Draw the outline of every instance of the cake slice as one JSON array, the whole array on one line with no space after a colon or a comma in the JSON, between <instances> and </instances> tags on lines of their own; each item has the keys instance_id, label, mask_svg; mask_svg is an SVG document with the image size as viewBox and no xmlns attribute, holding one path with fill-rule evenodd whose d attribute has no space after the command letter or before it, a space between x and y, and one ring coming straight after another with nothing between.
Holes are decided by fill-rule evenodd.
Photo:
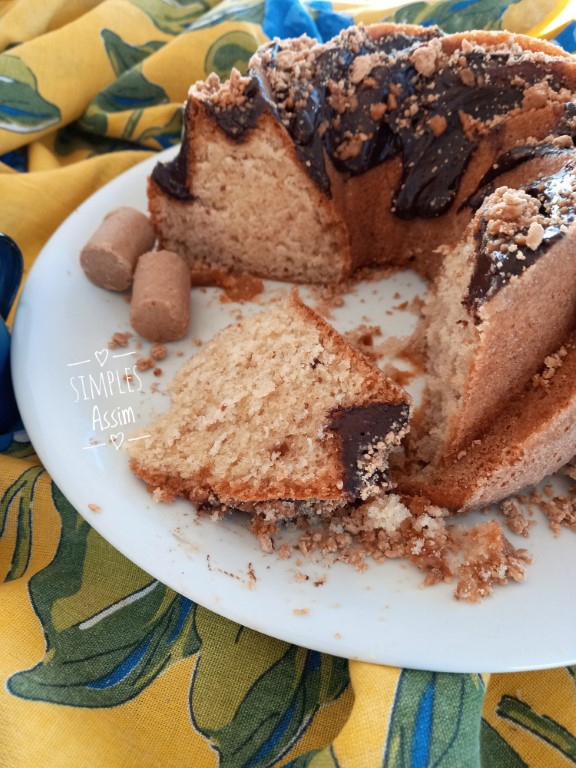
<instances>
[{"instance_id":1,"label":"cake slice","mask_svg":"<svg viewBox=\"0 0 576 768\"><path fill-rule=\"evenodd\" d=\"M167 501L179 495L207 508L234 508L255 513L265 513L270 520L309 510L323 512L380 495L388 488L388 453L398 445L409 428L410 398L293 293L287 299L222 331L186 363L171 382L171 408L144 430L149 437L131 442L128 450L133 471L144 480L157 499Z\"/></svg>"},{"instance_id":2,"label":"cake slice","mask_svg":"<svg viewBox=\"0 0 576 768\"><path fill-rule=\"evenodd\" d=\"M576 455L576 333L572 332L555 354L547 356L541 368L496 421L461 452L400 480L402 491L422 494L433 503L455 511L463 511L475 509L510 496L556 472Z\"/></svg>"},{"instance_id":3,"label":"cake slice","mask_svg":"<svg viewBox=\"0 0 576 768\"><path fill-rule=\"evenodd\" d=\"M502 158L491 172L501 186L484 198L461 243L445 252L443 265L428 295L424 311L426 328L428 381L423 416L411 434L410 454L425 464L437 465L467 449L518 399L523 401L526 384L535 375L545 358L559 350L576 323L576 156L569 138L567 142L555 141L527 145Z\"/></svg>"}]
</instances>

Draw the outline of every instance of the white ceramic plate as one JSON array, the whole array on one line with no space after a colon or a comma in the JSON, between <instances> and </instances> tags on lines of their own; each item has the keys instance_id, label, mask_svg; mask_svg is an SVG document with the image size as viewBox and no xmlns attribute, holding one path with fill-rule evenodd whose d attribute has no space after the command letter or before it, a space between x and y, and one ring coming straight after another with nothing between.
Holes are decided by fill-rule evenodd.
<instances>
[{"instance_id":1,"label":"white ceramic plate","mask_svg":"<svg viewBox=\"0 0 576 768\"><path fill-rule=\"evenodd\" d=\"M122 376L134 363L134 356L116 357L135 348L105 350L114 332L129 329L129 308L124 296L106 292L88 283L79 266L79 251L106 213L119 204L146 210L145 179L158 158L148 159L116 179L80 206L58 230L41 253L27 281L18 307L13 336L13 368L17 398L27 431L49 473L79 512L118 550L163 583L220 614L262 632L310 648L350 658L393 665L453 672L507 671L558 666L576 662L576 615L573 604L576 564L574 535L567 531L555 538L541 518L528 541L510 536L516 546L528 546L534 557L524 584L497 588L494 595L479 606L455 601L449 585L420 589L421 576L414 567L398 562L371 565L362 574L349 566L286 560L262 552L239 514L215 523L208 518L198 519L192 506L184 501L163 505L154 504L142 485L130 472L120 441L128 439L132 428L144 426L152 413L166 409L169 397L153 391L153 384L163 386L184 360L175 352L194 353L193 337L207 339L234 319L235 313L259 310L257 305L221 303L218 289L194 290L192 316L188 339L170 347L170 356L162 362L163 376L142 373L143 390L129 392ZM421 282L409 272L380 283L363 283L334 315L334 325L345 331L365 322L381 325L389 335L409 335L416 317L407 311L386 312L392 307L424 290ZM105 430L104 412L116 415L120 424ZM90 390L90 375L98 384L103 371L107 390ZM286 291L288 287L272 283L270 292ZM297 570L310 576L305 582L295 580Z\"/></svg>"}]
</instances>

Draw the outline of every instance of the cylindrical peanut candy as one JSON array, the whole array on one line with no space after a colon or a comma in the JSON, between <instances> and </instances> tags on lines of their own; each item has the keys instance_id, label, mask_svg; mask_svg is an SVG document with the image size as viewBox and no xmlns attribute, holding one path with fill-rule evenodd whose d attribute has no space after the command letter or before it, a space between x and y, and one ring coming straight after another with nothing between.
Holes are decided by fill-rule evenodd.
<instances>
[{"instance_id":1,"label":"cylindrical peanut candy","mask_svg":"<svg viewBox=\"0 0 576 768\"><path fill-rule=\"evenodd\" d=\"M155 241L155 231L147 216L139 211L128 207L120 207L111 211L83 248L80 257L81 265L88 278L98 286L115 291L124 291L130 287L138 258L144 253L151 250Z\"/></svg>"},{"instance_id":2,"label":"cylindrical peanut candy","mask_svg":"<svg viewBox=\"0 0 576 768\"><path fill-rule=\"evenodd\" d=\"M155 342L175 341L186 334L190 316L190 272L188 264L181 256L171 251L162 250L145 253L139 258L134 276L130 317L132 326L137 333L149 340Z\"/></svg>"}]
</instances>

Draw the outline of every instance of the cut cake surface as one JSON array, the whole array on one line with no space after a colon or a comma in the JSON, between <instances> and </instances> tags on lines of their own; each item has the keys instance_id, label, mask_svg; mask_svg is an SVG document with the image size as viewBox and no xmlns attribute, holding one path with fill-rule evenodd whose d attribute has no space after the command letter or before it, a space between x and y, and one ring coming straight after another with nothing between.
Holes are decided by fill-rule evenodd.
<instances>
[{"instance_id":1,"label":"cut cake surface","mask_svg":"<svg viewBox=\"0 0 576 768\"><path fill-rule=\"evenodd\" d=\"M186 363L171 383L171 407L145 430L151 436L131 443L129 450L132 468L162 501L182 495L203 506L226 506L245 510L287 514L309 503L331 508L376 496L387 489L388 452L398 445L408 428L410 401L407 395L343 339L337 332L293 294L290 298L221 332Z\"/></svg>"},{"instance_id":2,"label":"cut cake surface","mask_svg":"<svg viewBox=\"0 0 576 768\"><path fill-rule=\"evenodd\" d=\"M574 327L576 319L576 260L574 253L576 186L576 155L570 141L570 147L548 143L527 145L522 149L529 159L502 177L511 186L501 186L485 198L460 244L445 251L443 264L429 291L424 309L427 343L427 386L424 417L412 436L412 449L422 460L436 463L463 450L497 420L502 412L521 395L546 358L558 350Z\"/></svg>"}]
</instances>

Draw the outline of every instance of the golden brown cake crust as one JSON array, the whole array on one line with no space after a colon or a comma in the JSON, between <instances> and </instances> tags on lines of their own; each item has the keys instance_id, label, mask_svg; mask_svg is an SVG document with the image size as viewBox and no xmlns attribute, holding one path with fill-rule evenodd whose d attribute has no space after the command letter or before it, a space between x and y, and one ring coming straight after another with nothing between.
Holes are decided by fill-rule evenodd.
<instances>
[{"instance_id":1,"label":"golden brown cake crust","mask_svg":"<svg viewBox=\"0 0 576 768\"><path fill-rule=\"evenodd\" d=\"M469 510L505 498L557 471L573 457L576 447L576 337L573 332L556 353L547 357L540 371L494 423L458 455L444 461L431 472L396 478L404 491L410 493L421 492L433 503L455 510Z\"/></svg>"}]
</instances>

